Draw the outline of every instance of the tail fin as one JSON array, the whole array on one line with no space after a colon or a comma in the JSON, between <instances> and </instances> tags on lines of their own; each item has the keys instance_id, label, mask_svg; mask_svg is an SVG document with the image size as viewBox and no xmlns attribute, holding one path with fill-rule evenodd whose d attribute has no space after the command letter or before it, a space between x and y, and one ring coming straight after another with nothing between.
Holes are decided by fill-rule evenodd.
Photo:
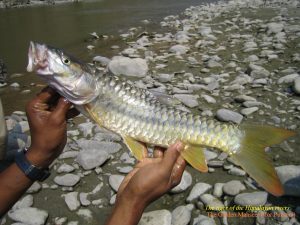
<instances>
[{"instance_id":1,"label":"tail fin","mask_svg":"<svg viewBox=\"0 0 300 225\"><path fill-rule=\"evenodd\" d=\"M245 133L245 136L241 144L240 151L232 156L232 159L238 164L265 189L272 194L276 196L280 196L284 194L284 190L275 170L271 162L268 158L264 151L265 147L280 143L285 139L294 135L295 135L295 132L284 129L266 125L242 125L241 128Z\"/></svg>"}]
</instances>

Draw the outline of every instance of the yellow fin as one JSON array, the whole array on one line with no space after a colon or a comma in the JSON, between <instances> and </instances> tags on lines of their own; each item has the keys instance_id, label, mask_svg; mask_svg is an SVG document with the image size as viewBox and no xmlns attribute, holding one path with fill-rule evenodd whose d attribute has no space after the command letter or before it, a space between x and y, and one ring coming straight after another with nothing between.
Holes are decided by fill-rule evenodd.
<instances>
[{"instance_id":1,"label":"yellow fin","mask_svg":"<svg viewBox=\"0 0 300 225\"><path fill-rule=\"evenodd\" d=\"M265 147L280 143L280 142L289 137L295 135L295 132L271 126L253 125L242 125L241 128L245 132L245 136L241 144L240 151L237 153L232 155L232 159L238 164L265 189L272 194L276 196L280 196L284 194L284 190L276 172L270 160L267 156L264 150Z\"/></svg>"},{"instance_id":2,"label":"yellow fin","mask_svg":"<svg viewBox=\"0 0 300 225\"><path fill-rule=\"evenodd\" d=\"M145 152L147 152L145 145L144 145L138 141L128 136L123 136L124 143L125 143L128 148L132 153L137 160L141 160L146 157Z\"/></svg>"},{"instance_id":3,"label":"yellow fin","mask_svg":"<svg viewBox=\"0 0 300 225\"><path fill-rule=\"evenodd\" d=\"M183 143L185 144L184 150L181 152L181 156L192 166L196 169L202 172L207 172L208 170L207 164L206 163L206 159L203 151L203 147L198 145L192 145L188 143L187 144Z\"/></svg>"}]
</instances>

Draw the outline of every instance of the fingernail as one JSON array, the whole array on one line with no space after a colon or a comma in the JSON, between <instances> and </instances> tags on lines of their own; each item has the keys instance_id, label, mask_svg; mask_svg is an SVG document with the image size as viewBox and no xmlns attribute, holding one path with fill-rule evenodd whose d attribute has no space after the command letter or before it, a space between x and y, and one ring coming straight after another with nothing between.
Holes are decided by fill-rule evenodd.
<instances>
[{"instance_id":1,"label":"fingernail","mask_svg":"<svg viewBox=\"0 0 300 225\"><path fill-rule=\"evenodd\" d=\"M178 140L175 144L175 146L176 150L180 152L183 148L183 143L179 141Z\"/></svg>"}]
</instances>

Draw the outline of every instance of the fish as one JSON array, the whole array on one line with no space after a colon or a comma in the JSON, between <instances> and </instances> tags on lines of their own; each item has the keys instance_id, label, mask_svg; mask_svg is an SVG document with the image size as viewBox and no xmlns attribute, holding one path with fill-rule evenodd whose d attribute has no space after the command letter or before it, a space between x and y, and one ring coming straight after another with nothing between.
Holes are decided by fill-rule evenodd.
<instances>
[{"instance_id":1,"label":"fish","mask_svg":"<svg viewBox=\"0 0 300 225\"><path fill-rule=\"evenodd\" d=\"M147 90L136 87L123 79L108 73L98 73L86 63L81 62L62 50L35 42L30 42L28 53L28 60L27 71L36 73L44 79L47 84L57 90L57 92L72 102L79 111L96 122L100 126L119 134L128 148L139 161L143 158L144 143L157 146L167 147L179 140L185 145L180 154L190 165L201 172L208 172L208 167L204 152L205 147L215 148L228 154L235 163L240 166L264 189L275 196L280 196L284 194L284 189L272 164L265 152L265 148L279 143L288 138L295 135L294 131L269 125L253 124L234 124L222 122L178 109L174 106L163 103L159 98Z\"/></svg>"}]
</instances>

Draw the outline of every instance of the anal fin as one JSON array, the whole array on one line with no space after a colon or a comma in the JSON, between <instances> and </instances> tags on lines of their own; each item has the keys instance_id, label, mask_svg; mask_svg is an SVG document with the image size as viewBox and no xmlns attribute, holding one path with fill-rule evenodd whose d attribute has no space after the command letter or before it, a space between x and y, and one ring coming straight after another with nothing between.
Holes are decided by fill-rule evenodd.
<instances>
[{"instance_id":1,"label":"anal fin","mask_svg":"<svg viewBox=\"0 0 300 225\"><path fill-rule=\"evenodd\" d=\"M128 148L132 153L137 160L141 160L146 157L146 154L147 150L145 146L146 145L144 145L138 141L128 136L123 136L124 143L125 143Z\"/></svg>"},{"instance_id":2,"label":"anal fin","mask_svg":"<svg viewBox=\"0 0 300 225\"><path fill-rule=\"evenodd\" d=\"M188 143L186 144L185 145L184 149L181 153L181 156L192 166L201 172L207 172L208 170L208 169L205 156L203 150L204 150L202 146L196 145L192 145Z\"/></svg>"}]
</instances>

